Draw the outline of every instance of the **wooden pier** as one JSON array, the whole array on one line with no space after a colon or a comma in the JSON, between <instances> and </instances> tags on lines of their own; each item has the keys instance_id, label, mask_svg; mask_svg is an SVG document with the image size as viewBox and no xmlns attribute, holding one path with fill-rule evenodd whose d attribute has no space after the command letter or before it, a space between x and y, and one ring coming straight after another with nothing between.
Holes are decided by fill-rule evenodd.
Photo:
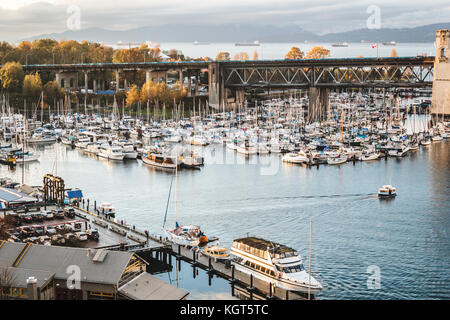
<instances>
[{"instance_id":1,"label":"wooden pier","mask_svg":"<svg viewBox=\"0 0 450 320\"><path fill-rule=\"evenodd\" d=\"M180 260L187 262L194 268L200 268L207 271L210 281L214 275L222 278L228 280L231 286L232 294L244 299L267 300L273 299L290 300L308 300L307 293L294 292L277 287L273 284L259 279L235 269L232 264L221 262L202 254L199 250L194 249L172 244L161 236L155 235L151 235L136 228L116 221L103 215L91 212L83 208L77 206L73 206L76 215L99 226L99 227L113 232L123 239L121 243L104 247L104 249L127 251L134 252L150 263L149 267L153 273L158 273L170 270L172 267L172 255L177 259L177 268L181 269L181 265ZM313 294L309 298L314 299Z\"/></svg>"},{"instance_id":2,"label":"wooden pier","mask_svg":"<svg viewBox=\"0 0 450 320\"><path fill-rule=\"evenodd\" d=\"M263 281L252 276L234 269L234 265L229 265L222 262L216 261L212 258L202 254L197 250L193 250L179 245L171 244L172 253L177 259L185 261L191 264L193 268L200 268L206 270L211 278L214 274L230 282L233 296L235 295L252 300L269 300L273 299L290 300L308 300L307 294L289 291L275 286L274 284ZM181 269L181 264L178 263L177 268ZM313 294L309 298L314 299Z\"/></svg>"}]
</instances>

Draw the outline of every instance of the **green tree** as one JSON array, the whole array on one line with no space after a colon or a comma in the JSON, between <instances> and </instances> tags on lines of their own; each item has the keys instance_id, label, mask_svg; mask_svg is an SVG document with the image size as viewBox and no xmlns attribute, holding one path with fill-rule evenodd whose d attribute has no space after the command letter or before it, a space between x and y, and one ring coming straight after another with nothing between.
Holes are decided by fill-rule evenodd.
<instances>
[{"instance_id":1,"label":"green tree","mask_svg":"<svg viewBox=\"0 0 450 320\"><path fill-rule=\"evenodd\" d=\"M56 102L64 97L64 91L59 85L56 81L50 81L44 85L43 92L44 90L44 101L48 104L53 104L55 100Z\"/></svg>"},{"instance_id":2,"label":"green tree","mask_svg":"<svg viewBox=\"0 0 450 320\"><path fill-rule=\"evenodd\" d=\"M33 74L35 75L26 75L23 82L23 96L27 98L38 98L41 93L43 88L41 79L38 73Z\"/></svg>"},{"instance_id":3,"label":"green tree","mask_svg":"<svg viewBox=\"0 0 450 320\"><path fill-rule=\"evenodd\" d=\"M18 91L22 88L22 84L24 79L24 72L21 64L17 62L9 62L4 64L0 70L0 79L2 84L2 88L11 91Z\"/></svg>"}]
</instances>

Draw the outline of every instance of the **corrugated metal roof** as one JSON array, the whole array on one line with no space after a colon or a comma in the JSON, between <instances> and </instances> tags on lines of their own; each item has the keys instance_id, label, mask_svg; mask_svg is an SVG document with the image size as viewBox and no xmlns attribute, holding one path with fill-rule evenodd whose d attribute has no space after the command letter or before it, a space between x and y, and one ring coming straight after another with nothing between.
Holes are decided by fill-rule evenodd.
<instances>
[{"instance_id":1,"label":"corrugated metal roof","mask_svg":"<svg viewBox=\"0 0 450 320\"><path fill-rule=\"evenodd\" d=\"M108 254L101 263L92 261L97 250L91 250L89 255L89 249L54 246L32 245L21 260L17 267L27 269L48 271L55 273L55 279L66 279L74 272L67 269L71 266L79 266L81 273L81 282L87 282L109 284L114 285L118 283L123 272L133 255L131 252L112 251L108 251ZM6 243L0 250L0 263L6 265L11 266L17 256L26 244Z\"/></svg>"},{"instance_id":2,"label":"corrugated metal roof","mask_svg":"<svg viewBox=\"0 0 450 320\"><path fill-rule=\"evenodd\" d=\"M27 288L27 278L34 277L37 281L37 287L40 288L53 278L54 273L48 271L36 270L17 268L9 267L11 268L7 268L8 276L12 277L11 278L11 286L19 288Z\"/></svg>"},{"instance_id":3,"label":"corrugated metal roof","mask_svg":"<svg viewBox=\"0 0 450 320\"><path fill-rule=\"evenodd\" d=\"M180 300L184 298L190 293L182 289L169 284L158 278L148 273L144 272L123 286L119 288L119 292L124 295L131 299L136 300Z\"/></svg>"},{"instance_id":4,"label":"corrugated metal roof","mask_svg":"<svg viewBox=\"0 0 450 320\"><path fill-rule=\"evenodd\" d=\"M25 243L5 242L0 248L0 266L5 267L5 266L10 267L12 266L15 260L20 253L26 245Z\"/></svg>"},{"instance_id":5,"label":"corrugated metal roof","mask_svg":"<svg viewBox=\"0 0 450 320\"><path fill-rule=\"evenodd\" d=\"M24 193L17 191L18 190L8 188L0 187L0 200L11 203L16 202L32 202L37 201L37 199L33 197L31 197Z\"/></svg>"}]
</instances>

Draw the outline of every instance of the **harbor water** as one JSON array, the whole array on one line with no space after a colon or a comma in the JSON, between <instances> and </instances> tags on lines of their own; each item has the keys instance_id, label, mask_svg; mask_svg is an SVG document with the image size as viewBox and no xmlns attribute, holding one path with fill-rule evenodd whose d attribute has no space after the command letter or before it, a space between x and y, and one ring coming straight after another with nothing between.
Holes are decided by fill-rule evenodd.
<instances>
[{"instance_id":1,"label":"harbor water","mask_svg":"<svg viewBox=\"0 0 450 320\"><path fill-rule=\"evenodd\" d=\"M446 140L418 149L402 159L389 158L371 162L351 162L338 166L323 165L311 167L282 163L278 154L245 157L220 145L211 145L201 149L205 158L205 166L200 170L180 170L172 192L166 225L173 226L177 220L184 224L198 224L209 236L219 236L221 245L230 246L234 239L251 235L268 239L296 248L303 257L305 268L309 268L309 228L312 219L312 275L321 282L324 288L317 298L322 299L447 299L450 291L450 214L450 143ZM37 146L28 148L40 156L40 161L11 169L6 166L0 166L0 175L21 182L23 178L28 185L42 185L43 174L52 173L62 177L69 188L79 187L86 198L99 202L111 202L116 208L118 219L136 227L160 234L173 173L154 169L138 161L116 162L87 155L80 151L57 143L44 146ZM158 276L190 291L192 299L230 298L230 286L226 280L214 278L210 287L206 272L201 271L194 281L192 268L183 261L182 270ZM391 184L397 188L398 196L391 200L378 200L376 191L383 184Z\"/></svg>"},{"instance_id":2,"label":"harbor water","mask_svg":"<svg viewBox=\"0 0 450 320\"><path fill-rule=\"evenodd\" d=\"M349 43L347 47L333 47L331 43L296 42L292 43L262 43L258 46L237 46L233 43L212 43L197 45L193 43L188 43L160 43L160 47L164 50L168 50L174 48L182 51L184 55L194 58L203 57L207 56L211 58L215 58L219 52L229 52L231 60L237 52L247 52L249 59L252 59L254 53L256 50L259 59L284 59L285 54L289 51L292 46L296 46L301 50L306 53L311 50L314 46L322 46L330 51L330 58L353 58L362 56L366 58L373 57L390 57L393 48L399 57L423 55L433 56L435 52L434 44L432 42L428 43L398 43L394 46L386 46L379 43L377 47L373 48L374 43L369 42L361 43ZM116 44L106 44L116 49L121 48L129 48L128 44L125 46L119 46Z\"/></svg>"}]
</instances>

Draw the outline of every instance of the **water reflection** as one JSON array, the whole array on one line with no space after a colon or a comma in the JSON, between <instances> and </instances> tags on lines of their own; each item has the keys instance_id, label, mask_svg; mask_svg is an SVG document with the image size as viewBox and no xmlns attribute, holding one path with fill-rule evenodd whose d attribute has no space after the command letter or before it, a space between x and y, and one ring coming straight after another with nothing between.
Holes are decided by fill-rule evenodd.
<instances>
[{"instance_id":1,"label":"water reflection","mask_svg":"<svg viewBox=\"0 0 450 320\"><path fill-rule=\"evenodd\" d=\"M444 141L424 147L400 160L390 158L372 162L359 162L336 166L304 167L276 162L276 173L272 175L260 174L267 164L240 156L220 145L204 147L205 165L200 171L180 170L178 182L178 221L199 224L211 235L220 237L222 245L229 246L233 239L249 234L269 239L297 248L308 266L309 220L313 220L313 240L312 265L313 275L325 286L319 299L395 299L448 298L450 251L449 227L450 221L449 143ZM59 144L29 147L33 153L39 154L41 161L11 170L6 166L0 166L0 174L21 182L23 171L25 183L41 186L44 173L55 173L63 177L67 187L80 187L87 198L101 202L113 202L119 217L131 224L158 234L163 221L172 172L163 171L144 165L139 161L128 161L121 163L100 159ZM208 277L200 269L194 280L192 267L183 265L179 285L191 292L190 299L231 294L228 282L217 278L212 278L212 286L208 285ZM381 290L367 289L367 267L377 265L381 271ZM377 190L383 183L396 186L399 194L395 199L379 201L376 195ZM169 207L167 225L174 225L176 216L173 201ZM279 154L262 156L266 159L279 159ZM171 281L177 277L172 270ZM166 281L169 275L161 275Z\"/></svg>"}]
</instances>

